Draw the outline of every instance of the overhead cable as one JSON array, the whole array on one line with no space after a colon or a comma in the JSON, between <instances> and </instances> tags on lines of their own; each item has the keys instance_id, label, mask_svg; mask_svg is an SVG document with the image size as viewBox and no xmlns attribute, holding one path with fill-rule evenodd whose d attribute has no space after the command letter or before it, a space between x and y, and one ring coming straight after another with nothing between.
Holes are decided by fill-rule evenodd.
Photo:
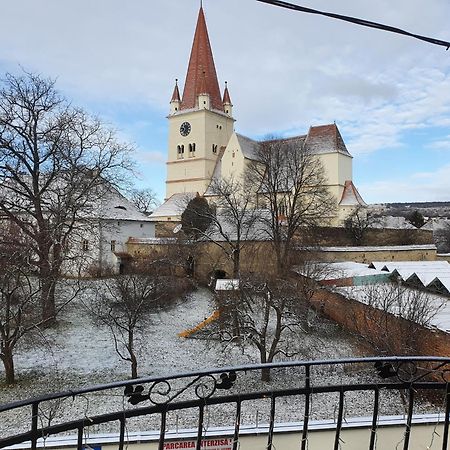
<instances>
[{"instance_id":1,"label":"overhead cable","mask_svg":"<svg viewBox=\"0 0 450 450\"><path fill-rule=\"evenodd\" d=\"M302 12L324 16L352 23L362 26L378 29L407 36L427 42L435 45L444 46L447 51L450 47L450 42L432 38L416 34L394 27L349 16L331 13L309 8L278 0L257 0L257 1L275 6Z\"/></svg>"}]
</instances>

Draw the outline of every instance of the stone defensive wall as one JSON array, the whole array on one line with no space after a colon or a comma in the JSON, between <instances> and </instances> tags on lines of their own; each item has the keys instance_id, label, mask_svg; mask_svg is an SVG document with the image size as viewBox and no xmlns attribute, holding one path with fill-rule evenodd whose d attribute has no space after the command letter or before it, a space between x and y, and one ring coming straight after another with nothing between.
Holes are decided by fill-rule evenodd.
<instances>
[{"instance_id":1,"label":"stone defensive wall","mask_svg":"<svg viewBox=\"0 0 450 450\"><path fill-rule=\"evenodd\" d=\"M450 353L450 334L435 328L426 328L414 323L415 334L411 337L411 323L405 320L352 299L347 298L340 294L327 289L321 289L315 293L311 300L312 306L323 315L338 323L346 329L360 336L373 347L381 349L388 343L392 354L403 354L406 344L412 345L416 350L415 354L425 356L430 355L447 357ZM389 333L389 336L381 332L381 328Z\"/></svg>"},{"instance_id":2,"label":"stone defensive wall","mask_svg":"<svg viewBox=\"0 0 450 450\"><path fill-rule=\"evenodd\" d=\"M200 242L193 244L185 244L173 238L158 238L154 239L130 239L127 243L127 253L133 258L164 257L172 261L176 261L179 266L178 270L182 276L183 270L183 262L190 258L194 260L196 277L201 280L206 281L217 272L223 273L221 277L232 278L233 270L233 265L232 261L225 251L216 244L211 242ZM293 255L294 263L298 260L308 260L332 262L337 261L350 261L368 263L375 261L404 261L408 260L423 261L436 261L436 247L432 245L408 245L409 246L351 247L307 247L299 246ZM240 257L241 267L241 272L250 273L275 273L276 267L276 259L273 247L269 241L248 241L243 244ZM220 242L222 246L228 249L230 247L224 242Z\"/></svg>"}]
</instances>

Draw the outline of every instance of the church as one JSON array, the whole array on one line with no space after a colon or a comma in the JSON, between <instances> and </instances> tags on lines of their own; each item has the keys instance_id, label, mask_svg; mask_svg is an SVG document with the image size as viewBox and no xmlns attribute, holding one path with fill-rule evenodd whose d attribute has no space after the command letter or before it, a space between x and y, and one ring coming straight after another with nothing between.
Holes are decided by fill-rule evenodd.
<instances>
[{"instance_id":1,"label":"church","mask_svg":"<svg viewBox=\"0 0 450 450\"><path fill-rule=\"evenodd\" d=\"M186 198L191 198L196 195L208 196L208 188L215 177L227 178L231 176L237 178L242 176L248 163L256 158L259 142L235 132L234 125L233 106L230 93L226 82L221 94L203 8L200 8L182 96L176 81L170 102L167 170L165 202L150 216L152 220L160 222L179 221L186 204ZM307 135L294 137L320 158L324 171L328 189L336 200L336 215L333 219L333 224L339 226L357 206L367 206L352 181L352 158L335 123L310 127Z\"/></svg>"}]
</instances>

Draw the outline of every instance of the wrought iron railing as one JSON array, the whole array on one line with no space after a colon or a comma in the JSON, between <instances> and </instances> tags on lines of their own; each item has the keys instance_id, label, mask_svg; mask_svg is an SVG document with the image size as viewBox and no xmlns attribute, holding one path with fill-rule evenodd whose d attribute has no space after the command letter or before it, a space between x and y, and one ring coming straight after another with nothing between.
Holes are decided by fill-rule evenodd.
<instances>
[{"instance_id":1,"label":"wrought iron railing","mask_svg":"<svg viewBox=\"0 0 450 450\"><path fill-rule=\"evenodd\" d=\"M423 399L432 400L442 411L439 421L442 427L441 443L443 449L447 449L448 443L450 407L450 358L414 357L389 357L323 361L291 362L233 367L165 377L144 378L113 383L52 394L33 399L0 405L0 430L3 423L15 423L15 435L3 428L0 440L0 448L26 442L34 450L43 439L63 433L77 434L77 448L81 450L84 446L86 434L97 427L107 424L118 427L118 448L122 450L127 443L127 431L130 423L137 418L145 418L145 423L137 426L159 428L159 449L163 450L169 429L180 425L179 419L185 411L184 420L196 420L196 449L200 450L207 429L211 424L210 413L216 409L220 411L215 423L222 421L234 424L230 435L233 450L239 449L241 424L253 420L248 414L244 418L243 407L248 404L250 413L254 412L254 402L262 400L267 403L267 449L272 448L278 412L282 417L287 400L292 400L296 417L302 424L297 448L307 449L311 420L331 413L334 417L334 450L340 447L342 429L348 415L369 411L371 417L370 436L366 448L375 449L380 414L392 413L393 398L399 398L405 421L402 446L397 448L409 449L414 409ZM325 395L337 400L335 406L322 411L317 399ZM271 382L259 382L262 370L266 374L270 368ZM351 402L357 397L357 410L352 412ZM106 412L102 407L111 409Z\"/></svg>"}]
</instances>

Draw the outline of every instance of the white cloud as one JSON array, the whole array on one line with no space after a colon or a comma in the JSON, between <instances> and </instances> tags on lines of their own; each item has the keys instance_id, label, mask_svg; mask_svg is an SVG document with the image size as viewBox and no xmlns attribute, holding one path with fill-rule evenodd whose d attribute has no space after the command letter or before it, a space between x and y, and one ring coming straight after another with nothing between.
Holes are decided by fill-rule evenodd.
<instances>
[{"instance_id":1,"label":"white cloud","mask_svg":"<svg viewBox=\"0 0 450 450\"><path fill-rule=\"evenodd\" d=\"M380 198L385 202L437 201L448 201L450 189L450 164L432 172L421 172L415 173L401 180L387 180L379 181L369 184L362 183L358 188L367 202L377 202Z\"/></svg>"},{"instance_id":2,"label":"white cloud","mask_svg":"<svg viewBox=\"0 0 450 450\"><path fill-rule=\"evenodd\" d=\"M428 148L436 150L450 150L450 134L443 139L433 141L428 144Z\"/></svg>"},{"instance_id":3,"label":"white cloud","mask_svg":"<svg viewBox=\"0 0 450 450\"><path fill-rule=\"evenodd\" d=\"M355 156L405 146L405 136L413 131L450 127L450 59L444 49L406 37L360 27L326 18L298 13L255 2L236 0L210 0L204 5L220 83L228 80L236 118L236 129L244 134L261 135L272 133L304 133L313 124L337 122L350 150ZM25 0L2 3L2 17L8 17L0 28L0 70L14 68L19 62L26 68L58 77L58 86L78 103L139 104L161 118L161 123L148 123L149 149L161 146L152 141L155 127L163 127L174 80L184 81L197 13L197 3L184 0L144 1L95 0L29 2ZM449 0L435 0L429 5L420 0L359 0L303 0L302 5L382 22L422 34L450 40L448 25L450 6ZM444 142L424 143L428 149L447 148ZM161 152L147 152L151 161L162 162ZM141 134L143 129L136 124L136 130L127 126L126 133L132 138L134 132Z\"/></svg>"}]
</instances>

